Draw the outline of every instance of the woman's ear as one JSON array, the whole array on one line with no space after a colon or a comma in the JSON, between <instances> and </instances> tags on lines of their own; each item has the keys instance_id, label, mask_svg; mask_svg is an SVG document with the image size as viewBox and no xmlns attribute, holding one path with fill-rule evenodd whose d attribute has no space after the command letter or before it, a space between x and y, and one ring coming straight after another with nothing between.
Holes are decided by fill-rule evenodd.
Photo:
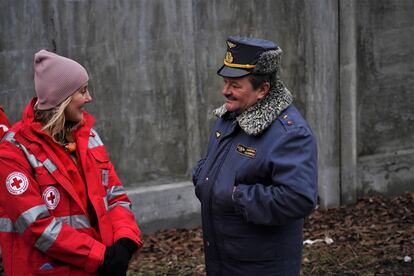
<instances>
[{"instance_id":1,"label":"woman's ear","mask_svg":"<svg viewBox=\"0 0 414 276\"><path fill-rule=\"evenodd\" d=\"M270 89L270 83L268 82L263 82L259 88L257 89L259 89L258 94L258 99L260 100L265 97L268 93Z\"/></svg>"}]
</instances>

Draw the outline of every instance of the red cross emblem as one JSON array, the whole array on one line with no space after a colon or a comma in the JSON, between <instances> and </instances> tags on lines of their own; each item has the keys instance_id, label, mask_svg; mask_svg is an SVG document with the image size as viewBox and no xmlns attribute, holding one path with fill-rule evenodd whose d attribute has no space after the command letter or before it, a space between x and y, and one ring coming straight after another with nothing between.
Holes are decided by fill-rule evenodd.
<instances>
[{"instance_id":1,"label":"red cross emblem","mask_svg":"<svg viewBox=\"0 0 414 276\"><path fill-rule=\"evenodd\" d=\"M55 196L52 192L50 192L48 198L47 196L47 200L53 204L56 197Z\"/></svg>"},{"instance_id":2,"label":"red cross emblem","mask_svg":"<svg viewBox=\"0 0 414 276\"><path fill-rule=\"evenodd\" d=\"M11 186L17 188L15 189L19 189L20 187L20 183L24 182L22 180L15 177L16 178L13 178Z\"/></svg>"},{"instance_id":3,"label":"red cross emblem","mask_svg":"<svg viewBox=\"0 0 414 276\"><path fill-rule=\"evenodd\" d=\"M28 179L23 173L17 172L11 172L6 179L6 186L9 192L14 195L19 195L23 193L27 190L28 186Z\"/></svg>"},{"instance_id":4,"label":"red cross emblem","mask_svg":"<svg viewBox=\"0 0 414 276\"><path fill-rule=\"evenodd\" d=\"M52 210L56 208L60 200L60 194L56 187L50 186L43 191L42 197L48 209Z\"/></svg>"}]
</instances>

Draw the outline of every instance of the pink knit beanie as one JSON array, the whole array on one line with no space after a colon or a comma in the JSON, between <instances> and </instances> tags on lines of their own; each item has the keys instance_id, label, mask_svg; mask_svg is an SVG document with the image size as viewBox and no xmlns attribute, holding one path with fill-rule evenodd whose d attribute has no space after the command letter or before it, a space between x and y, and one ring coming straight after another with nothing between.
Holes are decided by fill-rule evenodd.
<instances>
[{"instance_id":1,"label":"pink knit beanie","mask_svg":"<svg viewBox=\"0 0 414 276\"><path fill-rule=\"evenodd\" d=\"M34 75L35 89L38 99L38 110L47 110L55 107L66 99L88 82L89 78L87 73L84 67L75 61L45 50L41 50L34 55Z\"/></svg>"}]
</instances>

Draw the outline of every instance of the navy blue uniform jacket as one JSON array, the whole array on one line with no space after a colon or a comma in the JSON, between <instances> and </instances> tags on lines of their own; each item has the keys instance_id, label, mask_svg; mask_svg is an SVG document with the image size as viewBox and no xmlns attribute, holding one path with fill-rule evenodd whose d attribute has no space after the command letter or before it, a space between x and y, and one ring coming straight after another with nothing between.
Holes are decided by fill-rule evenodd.
<instances>
[{"instance_id":1,"label":"navy blue uniform jacket","mask_svg":"<svg viewBox=\"0 0 414 276\"><path fill-rule=\"evenodd\" d=\"M206 269L208 275L299 275L302 255L303 239L303 220L315 208L317 195L317 154L316 141L308 124L293 105L289 105L258 135L249 135L241 128L240 123L232 114L226 113L217 120L210 138L207 155L197 163L193 170L193 179L196 195L201 202ZM253 128L262 128L260 119L248 123L253 124Z\"/></svg>"}]
</instances>

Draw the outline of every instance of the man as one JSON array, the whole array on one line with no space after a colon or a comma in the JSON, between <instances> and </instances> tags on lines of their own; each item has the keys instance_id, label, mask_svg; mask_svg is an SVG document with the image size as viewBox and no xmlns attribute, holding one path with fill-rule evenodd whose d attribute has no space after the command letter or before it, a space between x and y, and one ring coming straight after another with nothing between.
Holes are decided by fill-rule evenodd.
<instances>
[{"instance_id":1,"label":"man","mask_svg":"<svg viewBox=\"0 0 414 276\"><path fill-rule=\"evenodd\" d=\"M317 195L317 152L315 139L310 128L299 112L292 104L292 96L279 79L279 67L282 50L274 42L252 38L229 37L223 66L217 72L224 80L222 93L225 98L225 104L213 112L218 117L211 135L206 157L200 160L193 170L193 180L196 194L201 202L206 269L208 275L299 275L302 255L303 233L303 221L315 207Z\"/></svg>"},{"instance_id":2,"label":"man","mask_svg":"<svg viewBox=\"0 0 414 276\"><path fill-rule=\"evenodd\" d=\"M10 124L2 106L0 106L0 140L8 130L10 126Z\"/></svg>"}]
</instances>

